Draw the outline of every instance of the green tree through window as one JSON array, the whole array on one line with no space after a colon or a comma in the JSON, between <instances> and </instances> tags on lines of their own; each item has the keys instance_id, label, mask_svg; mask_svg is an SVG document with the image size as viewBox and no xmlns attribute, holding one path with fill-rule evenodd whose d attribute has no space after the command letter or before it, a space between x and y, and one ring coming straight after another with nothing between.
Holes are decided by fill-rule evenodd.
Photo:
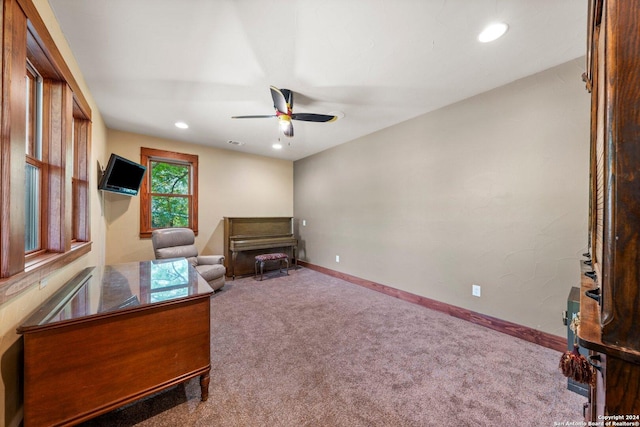
<instances>
[{"instance_id":1,"label":"green tree through window","mask_svg":"<svg viewBox=\"0 0 640 427\"><path fill-rule=\"evenodd\" d=\"M152 161L151 164L151 214L152 228L183 227L189 227L189 212L190 166L186 165L157 161Z\"/></svg>"},{"instance_id":2,"label":"green tree through window","mask_svg":"<svg viewBox=\"0 0 640 427\"><path fill-rule=\"evenodd\" d=\"M141 186L141 223L140 233L141 237L149 237L153 229L161 228L182 227L191 228L197 234L197 174L198 156L147 148L142 147L141 152L141 163L147 166L147 174Z\"/></svg>"}]
</instances>

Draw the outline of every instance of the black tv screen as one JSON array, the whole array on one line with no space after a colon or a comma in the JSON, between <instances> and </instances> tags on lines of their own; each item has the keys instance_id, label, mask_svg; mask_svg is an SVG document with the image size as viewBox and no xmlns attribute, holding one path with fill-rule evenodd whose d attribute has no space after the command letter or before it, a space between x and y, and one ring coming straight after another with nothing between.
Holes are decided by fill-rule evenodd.
<instances>
[{"instance_id":1,"label":"black tv screen","mask_svg":"<svg viewBox=\"0 0 640 427\"><path fill-rule=\"evenodd\" d=\"M137 195L147 167L129 160L115 154L111 154L109 161L100 181L98 188L102 190L133 196Z\"/></svg>"}]
</instances>

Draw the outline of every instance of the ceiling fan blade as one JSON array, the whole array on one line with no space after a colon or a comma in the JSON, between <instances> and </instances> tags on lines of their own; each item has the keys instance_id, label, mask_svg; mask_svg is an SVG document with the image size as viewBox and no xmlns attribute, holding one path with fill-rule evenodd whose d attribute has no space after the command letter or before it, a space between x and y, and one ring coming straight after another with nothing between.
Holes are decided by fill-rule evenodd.
<instances>
[{"instance_id":1,"label":"ceiling fan blade","mask_svg":"<svg viewBox=\"0 0 640 427\"><path fill-rule=\"evenodd\" d=\"M280 90L285 98L286 103L287 102L289 109L293 109L294 104L293 101L293 91L292 91L288 89L280 89Z\"/></svg>"},{"instance_id":2,"label":"ceiling fan blade","mask_svg":"<svg viewBox=\"0 0 640 427\"><path fill-rule=\"evenodd\" d=\"M329 122L337 120L337 116L331 115L320 114L306 113L296 113L291 115L291 119L296 120L312 122Z\"/></svg>"},{"instance_id":3,"label":"ceiling fan blade","mask_svg":"<svg viewBox=\"0 0 640 427\"><path fill-rule=\"evenodd\" d=\"M243 116L233 116L231 117L235 119L242 118L273 118L278 117L275 115L247 115Z\"/></svg>"},{"instance_id":4,"label":"ceiling fan blade","mask_svg":"<svg viewBox=\"0 0 640 427\"><path fill-rule=\"evenodd\" d=\"M274 108L278 111L283 114L289 114L289 109L287 106L287 101L283 92L274 86L270 86L271 93L274 104Z\"/></svg>"}]
</instances>

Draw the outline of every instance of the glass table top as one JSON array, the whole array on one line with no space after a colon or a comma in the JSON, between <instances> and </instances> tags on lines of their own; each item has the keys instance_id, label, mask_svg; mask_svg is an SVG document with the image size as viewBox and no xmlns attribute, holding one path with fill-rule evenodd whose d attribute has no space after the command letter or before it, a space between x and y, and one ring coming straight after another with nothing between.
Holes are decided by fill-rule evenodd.
<instances>
[{"instance_id":1,"label":"glass table top","mask_svg":"<svg viewBox=\"0 0 640 427\"><path fill-rule=\"evenodd\" d=\"M85 269L68 282L23 323L19 330L64 321L99 315L110 312L175 301L191 297L214 293L206 281L200 276L192 265L184 258L157 260L92 267Z\"/></svg>"}]
</instances>

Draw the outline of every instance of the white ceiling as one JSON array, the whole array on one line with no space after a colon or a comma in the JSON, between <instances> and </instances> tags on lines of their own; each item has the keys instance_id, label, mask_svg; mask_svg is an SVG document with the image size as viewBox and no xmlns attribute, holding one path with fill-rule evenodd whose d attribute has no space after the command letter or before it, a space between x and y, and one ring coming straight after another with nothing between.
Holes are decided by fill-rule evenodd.
<instances>
[{"instance_id":1,"label":"white ceiling","mask_svg":"<svg viewBox=\"0 0 640 427\"><path fill-rule=\"evenodd\" d=\"M49 0L108 127L143 134L292 160L296 160L584 55L586 48L587 0L141 0ZM333 123L294 122L295 138L279 136L277 119L231 119L232 115L274 114L269 85L294 90L294 112L331 113L341 111L345 117ZM504 21L511 27L504 37L487 45L477 42L477 35L489 22ZM173 126L180 119L191 126L183 131ZM278 152L270 146L280 138L285 146ZM243 142L243 146L231 146L229 140Z\"/></svg>"}]
</instances>

